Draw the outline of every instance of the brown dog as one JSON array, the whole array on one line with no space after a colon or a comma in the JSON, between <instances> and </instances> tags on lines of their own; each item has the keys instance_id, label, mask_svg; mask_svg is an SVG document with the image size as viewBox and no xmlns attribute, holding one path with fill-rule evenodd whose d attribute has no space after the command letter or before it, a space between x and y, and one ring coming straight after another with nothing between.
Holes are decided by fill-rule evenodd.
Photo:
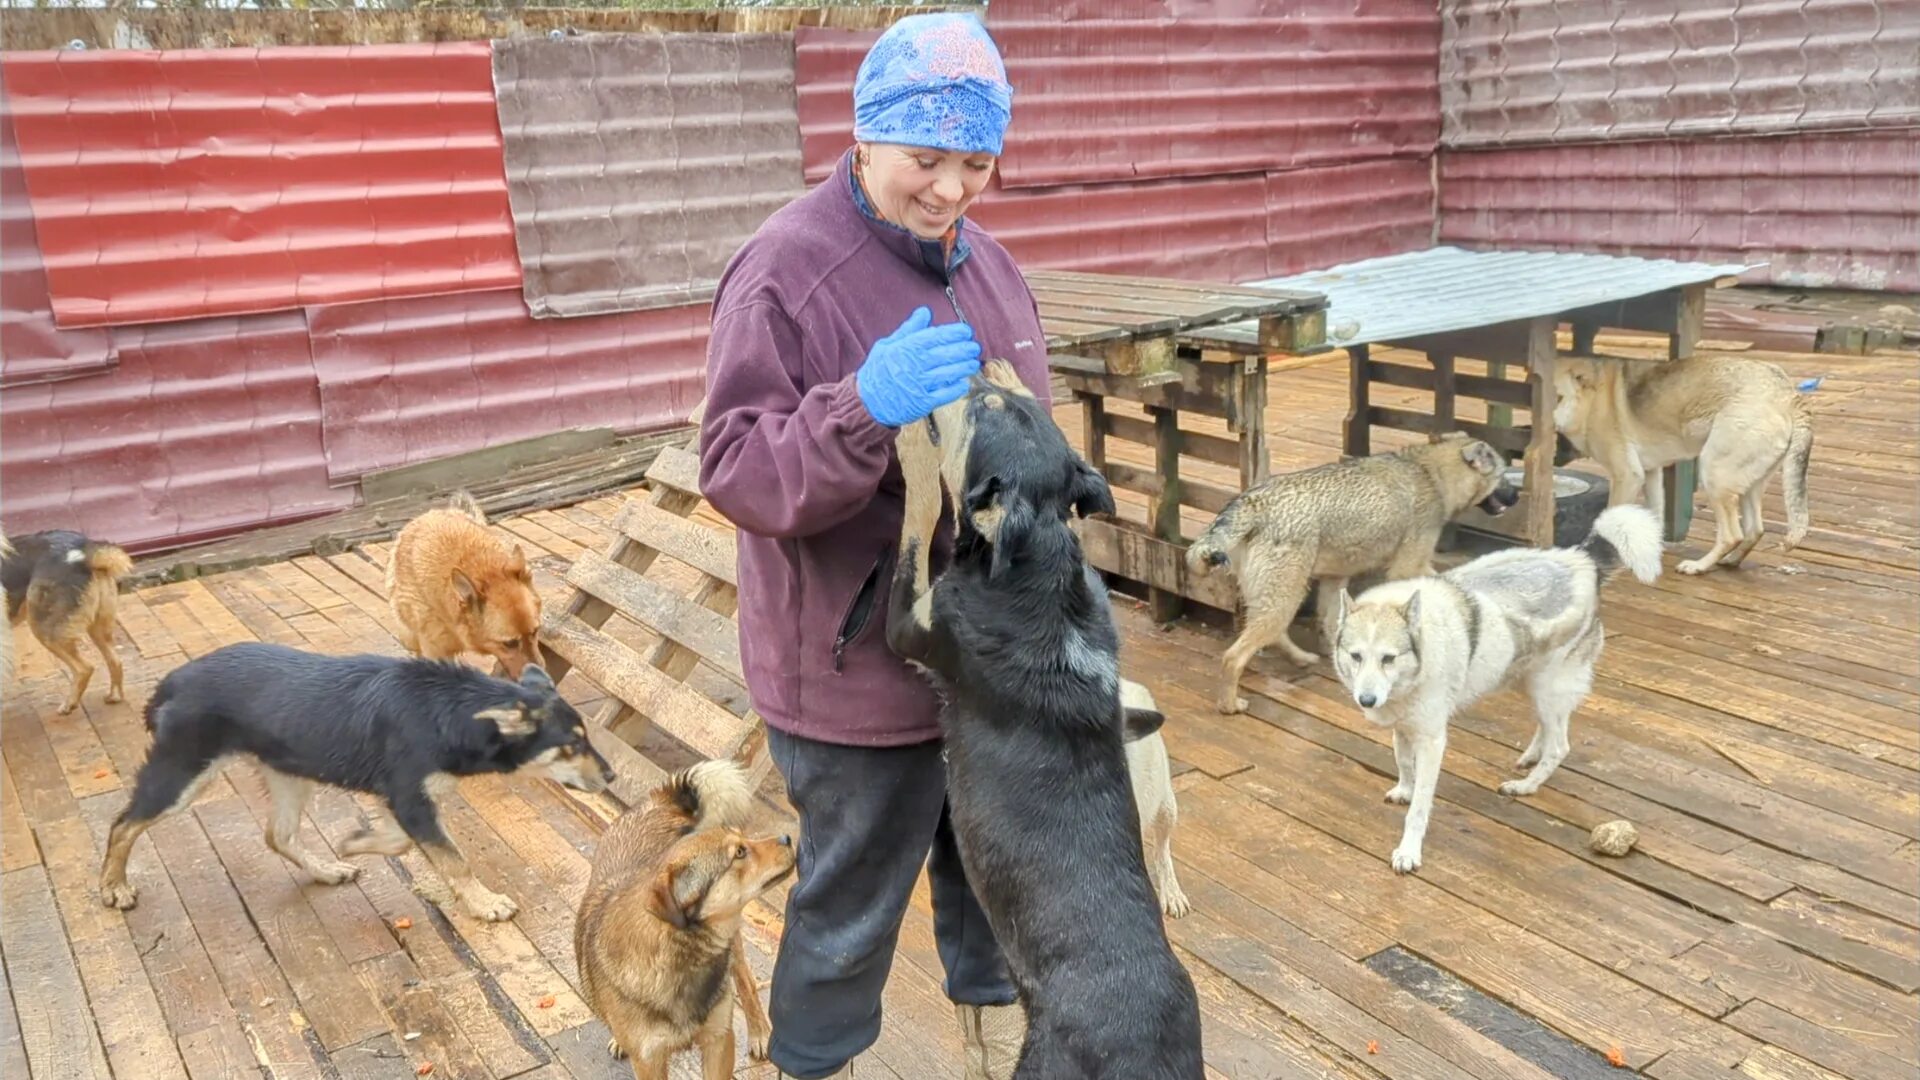
<instances>
[{"instance_id":1,"label":"brown dog","mask_svg":"<svg viewBox=\"0 0 1920 1080\"><path fill-rule=\"evenodd\" d=\"M385 581L393 614L401 626L400 643L410 652L429 659L457 658L462 652L482 653L501 661L510 677L517 679L527 665L541 663L537 645L542 609L523 550L517 544L510 547L487 529L485 515L471 496L459 492L446 508L429 510L414 519L395 537Z\"/></svg>"},{"instance_id":2,"label":"brown dog","mask_svg":"<svg viewBox=\"0 0 1920 1080\"><path fill-rule=\"evenodd\" d=\"M732 760L713 760L677 773L614 823L599 843L576 922L575 949L584 1000L611 1029L610 1053L630 1059L637 1080L665 1080L672 1054L697 1045L705 1080L724 1080L732 1074L735 1046L731 1007L736 996L746 1016L750 1057L764 1060L771 1026L759 999L739 934L743 909L795 869L793 841L787 834L750 841L740 830L751 805L752 790L745 771Z\"/></svg>"},{"instance_id":3,"label":"brown dog","mask_svg":"<svg viewBox=\"0 0 1920 1080\"><path fill-rule=\"evenodd\" d=\"M96 542L70 530L50 530L8 539L8 550L0 561L0 579L4 580L9 628L25 620L36 638L69 669L72 680L69 696L58 712L64 716L77 709L95 668L81 656L78 646L82 635L90 639L101 654L111 677L106 703L123 701L123 670L114 648L119 580L132 573L132 561L125 551L114 545ZM11 666L11 636L9 632L8 659Z\"/></svg>"}]
</instances>

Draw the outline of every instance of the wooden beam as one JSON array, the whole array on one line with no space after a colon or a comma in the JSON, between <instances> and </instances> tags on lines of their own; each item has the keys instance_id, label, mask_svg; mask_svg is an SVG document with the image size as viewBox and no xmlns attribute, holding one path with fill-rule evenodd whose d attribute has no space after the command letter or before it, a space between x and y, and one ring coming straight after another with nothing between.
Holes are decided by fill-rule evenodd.
<instances>
[{"instance_id":1,"label":"wooden beam","mask_svg":"<svg viewBox=\"0 0 1920 1080\"><path fill-rule=\"evenodd\" d=\"M1153 471L1119 462L1109 462L1104 468L1104 474L1112 486L1143 495L1151 499L1161 498L1166 490L1163 480ZM1208 513L1218 514L1238 493L1225 487L1189 478L1182 478L1178 485L1180 503Z\"/></svg>"},{"instance_id":2,"label":"wooden beam","mask_svg":"<svg viewBox=\"0 0 1920 1080\"><path fill-rule=\"evenodd\" d=\"M654 724L697 753L708 758L733 757L749 733L749 722L733 714L685 683L666 677L623 643L570 615L562 614L547 624L542 638L550 649L568 657L583 675L651 720Z\"/></svg>"},{"instance_id":3,"label":"wooden beam","mask_svg":"<svg viewBox=\"0 0 1920 1080\"><path fill-rule=\"evenodd\" d=\"M1372 379L1372 366L1369 360L1369 348L1365 343L1347 348L1350 362L1350 398L1349 409L1344 422L1343 453L1350 457L1364 457L1370 454L1370 429L1374 411L1370 406L1370 386Z\"/></svg>"},{"instance_id":4,"label":"wooden beam","mask_svg":"<svg viewBox=\"0 0 1920 1080\"><path fill-rule=\"evenodd\" d=\"M1240 484L1243 490L1267 479L1271 472L1271 459L1265 420L1268 389L1268 361L1262 357L1249 360L1241 369L1237 408L1240 421L1236 426L1240 437L1237 446Z\"/></svg>"},{"instance_id":5,"label":"wooden beam","mask_svg":"<svg viewBox=\"0 0 1920 1080\"><path fill-rule=\"evenodd\" d=\"M1181 487L1180 467L1181 435L1177 425L1178 415L1173 409L1149 409L1154 421L1155 437L1154 445L1156 469L1163 488L1148 504L1148 529L1153 535L1179 546L1182 540L1180 517ZM1177 591L1152 588L1149 597L1152 616L1156 622L1169 622L1180 614L1183 598Z\"/></svg>"},{"instance_id":6,"label":"wooden beam","mask_svg":"<svg viewBox=\"0 0 1920 1080\"><path fill-rule=\"evenodd\" d=\"M1528 428L1498 427L1493 425L1456 419L1451 425L1445 425L1434 415L1395 408L1375 406L1368 410L1370 425L1432 435L1458 430L1506 452L1516 454L1525 452L1531 442Z\"/></svg>"},{"instance_id":7,"label":"wooden beam","mask_svg":"<svg viewBox=\"0 0 1920 1080\"><path fill-rule=\"evenodd\" d=\"M1528 538L1535 547L1552 547L1557 504L1554 480L1554 459L1557 448L1555 418L1557 395L1555 376L1556 347L1553 337L1554 323L1545 319L1536 321L1546 332L1535 335L1535 351L1528 359L1528 381L1532 396L1530 411L1531 438L1525 453L1524 505L1518 508L1524 513Z\"/></svg>"},{"instance_id":8,"label":"wooden beam","mask_svg":"<svg viewBox=\"0 0 1920 1080\"><path fill-rule=\"evenodd\" d=\"M738 585L734 534L722 532L671 513L647 502L630 501L614 522L619 532L636 543L687 564L700 571L729 584Z\"/></svg>"},{"instance_id":9,"label":"wooden beam","mask_svg":"<svg viewBox=\"0 0 1920 1080\"><path fill-rule=\"evenodd\" d=\"M595 551L586 551L567 569L566 582L614 605L619 612L664 637L686 647L738 682L744 682L739 649L738 628L733 620L717 612L609 560Z\"/></svg>"},{"instance_id":10,"label":"wooden beam","mask_svg":"<svg viewBox=\"0 0 1920 1080\"><path fill-rule=\"evenodd\" d=\"M1185 546L1154 537L1128 524L1098 519L1083 519L1075 523L1088 559L1096 568L1230 613L1235 610L1237 595L1230 575L1216 572L1197 579L1189 576L1185 562Z\"/></svg>"},{"instance_id":11,"label":"wooden beam","mask_svg":"<svg viewBox=\"0 0 1920 1080\"><path fill-rule=\"evenodd\" d=\"M1527 406L1531 400L1531 394L1526 384L1509 380L1456 373L1451 376L1456 397L1466 397L1512 405ZM1374 362L1370 369L1372 382L1439 392L1439 382L1435 370L1425 370L1401 364Z\"/></svg>"}]
</instances>

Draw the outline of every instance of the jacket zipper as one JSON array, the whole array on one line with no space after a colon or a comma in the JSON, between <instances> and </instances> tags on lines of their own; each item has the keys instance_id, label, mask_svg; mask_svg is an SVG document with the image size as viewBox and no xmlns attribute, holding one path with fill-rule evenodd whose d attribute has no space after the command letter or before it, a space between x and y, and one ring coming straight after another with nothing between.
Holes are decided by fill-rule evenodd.
<instances>
[{"instance_id":1,"label":"jacket zipper","mask_svg":"<svg viewBox=\"0 0 1920 1080\"><path fill-rule=\"evenodd\" d=\"M967 318L958 303L954 288L949 279L949 283L945 287L945 293L957 316L962 322L966 322Z\"/></svg>"},{"instance_id":2,"label":"jacket zipper","mask_svg":"<svg viewBox=\"0 0 1920 1080\"><path fill-rule=\"evenodd\" d=\"M834 672L838 673L842 671L845 650L851 642L861 634L870 620L882 571L887 562L886 554L882 553L854 597L843 619L832 650Z\"/></svg>"}]
</instances>

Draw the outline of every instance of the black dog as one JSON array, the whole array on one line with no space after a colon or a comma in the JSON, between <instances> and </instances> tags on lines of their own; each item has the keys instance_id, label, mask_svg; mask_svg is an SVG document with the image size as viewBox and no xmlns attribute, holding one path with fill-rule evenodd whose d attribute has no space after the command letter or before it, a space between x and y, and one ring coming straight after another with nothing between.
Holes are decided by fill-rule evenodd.
<instances>
[{"instance_id":1,"label":"black dog","mask_svg":"<svg viewBox=\"0 0 1920 1080\"><path fill-rule=\"evenodd\" d=\"M398 824L357 832L341 845L341 855L399 855L416 842L473 916L488 921L512 918L514 902L481 886L439 823L436 800L462 776L511 772L529 764L541 764L555 780L586 791L604 790L611 778L610 767L589 741L584 723L541 668L529 666L516 684L451 661L320 655L271 644L243 643L223 647L169 672L148 702L144 716L153 741L129 803L111 827L100 883L102 903L122 910L133 906L137 895L124 876L131 844L164 813L185 808L227 757L250 756L258 762L275 810L266 837L269 847L325 884L351 881L359 869L349 863L320 860L300 846L296 830L315 783L381 796ZM443 894L432 898L444 907L453 897Z\"/></svg>"},{"instance_id":2,"label":"black dog","mask_svg":"<svg viewBox=\"0 0 1920 1080\"><path fill-rule=\"evenodd\" d=\"M930 518L924 485L936 467L925 427L905 428L896 442L908 477L907 521L890 596L888 640L894 652L928 670L941 690L951 813L964 865L1003 949L1028 1017L1028 1031L1015 1077L1048 1080L1071 1078L1195 1080L1203 1075L1200 1016L1193 982L1172 952L1146 866L1123 742L1158 727L1160 714L1123 712L1119 690L1117 632L1101 579L1085 561L1067 515L1114 511L1108 484L1073 451L1040 403L1002 377L976 383L965 402L936 416L949 489L962 492L952 562L926 594L925 549L941 500L934 482Z\"/></svg>"}]
</instances>

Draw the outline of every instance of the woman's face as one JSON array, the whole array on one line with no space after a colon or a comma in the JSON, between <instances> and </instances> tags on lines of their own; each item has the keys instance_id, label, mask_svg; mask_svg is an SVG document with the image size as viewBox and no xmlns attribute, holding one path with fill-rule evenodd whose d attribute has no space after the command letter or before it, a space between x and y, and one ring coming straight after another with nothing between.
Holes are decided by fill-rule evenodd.
<instances>
[{"instance_id":1,"label":"woman's face","mask_svg":"<svg viewBox=\"0 0 1920 1080\"><path fill-rule=\"evenodd\" d=\"M862 144L866 164L861 176L868 196L878 215L923 239L936 240L942 237L987 185L997 158L989 153L967 153L891 144Z\"/></svg>"}]
</instances>

